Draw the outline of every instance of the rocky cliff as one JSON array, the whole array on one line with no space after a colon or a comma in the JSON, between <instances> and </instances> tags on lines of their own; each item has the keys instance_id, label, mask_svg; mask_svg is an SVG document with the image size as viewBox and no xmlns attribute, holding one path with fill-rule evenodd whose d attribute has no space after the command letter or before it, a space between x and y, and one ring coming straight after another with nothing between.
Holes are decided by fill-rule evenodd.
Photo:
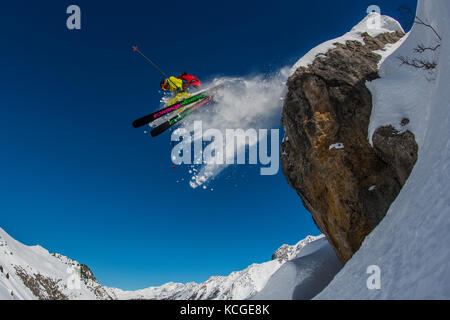
<instances>
[{"instance_id":1,"label":"rocky cliff","mask_svg":"<svg viewBox=\"0 0 450 320\"><path fill-rule=\"evenodd\" d=\"M363 240L383 218L408 177L417 159L418 148L412 133L408 131L399 132L392 127L382 127L377 129L373 137L373 147L368 141L368 129L372 107L372 96L364 83L378 78L378 66L385 50L405 36L401 27L394 19L383 16L382 27L376 32L366 29L368 17L345 36L322 48L317 48L307 55L311 62L299 62L287 82L288 91L283 108L282 123L286 134L281 147L281 158L282 168L289 184L300 196L305 207L310 211L317 226L326 236L342 262L347 262L359 248Z\"/></svg>"}]
</instances>

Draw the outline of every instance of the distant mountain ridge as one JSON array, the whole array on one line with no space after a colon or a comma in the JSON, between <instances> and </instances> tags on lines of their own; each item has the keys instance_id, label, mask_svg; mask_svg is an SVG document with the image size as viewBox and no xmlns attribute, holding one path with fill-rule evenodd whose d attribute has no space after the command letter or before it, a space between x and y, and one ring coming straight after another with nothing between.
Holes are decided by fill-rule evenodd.
<instances>
[{"instance_id":1,"label":"distant mountain ridge","mask_svg":"<svg viewBox=\"0 0 450 320\"><path fill-rule=\"evenodd\" d=\"M65 256L56 253L52 254L39 245L33 246L27 246L14 239L0 227L0 299L29 300L124 300L132 299L161 300L204 300L208 299L231 300L248 299L262 290L269 279L283 264L296 256L304 246L319 239L324 236L309 236L292 246L286 245L281 246L273 255L273 260L259 264L253 264L244 270L233 272L227 276L214 276L202 283L193 282L185 284L171 282L158 287L150 287L145 289L133 291L125 291L115 288L104 287L97 280L89 267Z\"/></svg>"},{"instance_id":2,"label":"distant mountain ridge","mask_svg":"<svg viewBox=\"0 0 450 320\"><path fill-rule=\"evenodd\" d=\"M273 255L271 261L259 264L252 264L244 270L233 272L227 276L213 276L203 283L197 283L193 282L185 284L175 283L168 283L159 287L152 287L135 291L125 291L113 288L107 288L108 293L116 299L125 300L133 299L168 300L242 300L250 298L262 290L270 278L283 264L297 256L301 249L310 243L323 238L323 234L318 236L309 236L292 246L286 244L280 247Z\"/></svg>"}]
</instances>

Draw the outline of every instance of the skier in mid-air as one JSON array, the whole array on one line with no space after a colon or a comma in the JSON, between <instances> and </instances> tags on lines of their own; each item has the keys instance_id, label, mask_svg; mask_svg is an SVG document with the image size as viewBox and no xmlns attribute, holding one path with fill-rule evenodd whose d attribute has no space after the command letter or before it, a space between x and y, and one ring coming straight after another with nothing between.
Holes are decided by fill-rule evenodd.
<instances>
[{"instance_id":1,"label":"skier in mid-air","mask_svg":"<svg viewBox=\"0 0 450 320\"><path fill-rule=\"evenodd\" d=\"M186 72L184 72L177 77L172 76L161 80L160 85L161 89L165 91L169 91L175 93L175 96L167 103L170 105L177 102L185 99L189 97L191 91L199 89L201 85L201 81L196 77Z\"/></svg>"},{"instance_id":2,"label":"skier in mid-air","mask_svg":"<svg viewBox=\"0 0 450 320\"><path fill-rule=\"evenodd\" d=\"M177 123L203 106L210 104L218 90L222 89L224 85L220 84L202 91L199 91L202 82L196 77L184 71L179 77L169 76L165 73L151 60L140 51L137 46L133 46L133 51L138 53L156 68L165 78L159 83L162 90L171 92L173 96L165 106L151 113L133 121L132 125L136 128L146 125L152 126L153 128L150 134L155 137L167 130Z\"/></svg>"}]
</instances>

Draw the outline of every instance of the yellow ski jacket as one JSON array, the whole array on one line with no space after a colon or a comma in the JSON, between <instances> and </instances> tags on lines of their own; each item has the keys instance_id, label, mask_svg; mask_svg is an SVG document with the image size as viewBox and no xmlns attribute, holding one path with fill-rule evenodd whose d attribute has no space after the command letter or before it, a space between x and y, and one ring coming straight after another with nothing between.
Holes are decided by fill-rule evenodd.
<instances>
[{"instance_id":1,"label":"yellow ski jacket","mask_svg":"<svg viewBox=\"0 0 450 320\"><path fill-rule=\"evenodd\" d=\"M169 84L168 90L172 92L173 91L183 91L183 82L182 80L175 77L171 76L168 81L168 86Z\"/></svg>"}]
</instances>

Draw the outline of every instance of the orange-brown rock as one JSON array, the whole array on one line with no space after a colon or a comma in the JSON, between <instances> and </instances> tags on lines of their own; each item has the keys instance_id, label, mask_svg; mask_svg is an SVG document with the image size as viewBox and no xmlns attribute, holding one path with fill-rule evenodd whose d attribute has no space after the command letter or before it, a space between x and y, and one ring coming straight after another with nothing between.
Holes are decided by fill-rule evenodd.
<instances>
[{"instance_id":1,"label":"orange-brown rock","mask_svg":"<svg viewBox=\"0 0 450 320\"><path fill-rule=\"evenodd\" d=\"M378 66L381 56L372 52L383 48L388 43L396 43L404 34L396 32L371 37L365 33L365 44L357 41L349 41L345 44L336 44L336 48L330 50L316 59L310 66L299 68L287 81L288 91L283 109L282 122L286 135L281 148L281 160L283 171L289 183L299 194L305 207L310 211L317 226L325 234L341 261L345 263L359 248L364 239L382 219L408 177L417 158L417 145L412 134L408 132L400 133L391 127L379 128L374 135L374 148L370 144L367 137L373 98L364 83L378 78Z\"/></svg>"}]
</instances>

